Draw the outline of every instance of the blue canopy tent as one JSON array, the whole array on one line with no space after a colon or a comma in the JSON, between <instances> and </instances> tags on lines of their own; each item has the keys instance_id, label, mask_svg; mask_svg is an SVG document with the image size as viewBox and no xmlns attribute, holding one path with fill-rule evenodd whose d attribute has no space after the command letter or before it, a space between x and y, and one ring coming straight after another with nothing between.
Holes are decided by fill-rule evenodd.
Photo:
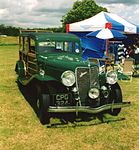
<instances>
[{"instance_id":1,"label":"blue canopy tent","mask_svg":"<svg viewBox=\"0 0 139 150\"><path fill-rule=\"evenodd\" d=\"M80 37L82 44L83 50L87 49L88 50L92 50L92 54L95 58L97 56L102 57L103 57L105 41L93 38L94 39L88 39L85 35L90 32L105 28L110 28L126 34L139 34L139 26L137 26L127 21L115 14L105 12L101 12L96 15L88 19L82 20L84 21L76 22L71 24L67 24L67 32L69 32L75 34Z\"/></svg>"},{"instance_id":2,"label":"blue canopy tent","mask_svg":"<svg viewBox=\"0 0 139 150\"><path fill-rule=\"evenodd\" d=\"M116 30L106 28L104 29L98 30L94 32L92 32L86 35L88 37L97 37L99 39L104 39L106 42L106 57L108 54L108 40L111 39L115 38L120 39L124 39L128 37L124 35Z\"/></svg>"},{"instance_id":3,"label":"blue canopy tent","mask_svg":"<svg viewBox=\"0 0 139 150\"><path fill-rule=\"evenodd\" d=\"M93 37L91 38L86 37L86 32L80 33L82 32L77 32L72 34L76 34L79 38L80 36L81 42L81 43L83 51L83 55L82 56L84 61L85 59L86 61L87 57L91 56L89 57L101 58L103 57L105 49L105 42L104 40Z\"/></svg>"}]
</instances>

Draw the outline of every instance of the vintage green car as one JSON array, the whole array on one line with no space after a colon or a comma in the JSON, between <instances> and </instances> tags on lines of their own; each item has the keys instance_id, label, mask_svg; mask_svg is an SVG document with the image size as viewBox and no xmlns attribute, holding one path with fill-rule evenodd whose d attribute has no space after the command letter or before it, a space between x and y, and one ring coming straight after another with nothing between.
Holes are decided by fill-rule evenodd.
<instances>
[{"instance_id":1,"label":"vintage green car","mask_svg":"<svg viewBox=\"0 0 139 150\"><path fill-rule=\"evenodd\" d=\"M117 81L117 76L116 72L112 71L107 72L99 71L99 66L91 61L82 61L82 52L81 48L80 39L76 36L72 34L64 33L56 33L34 32L28 31L26 32L22 32L19 37L19 59L16 63L15 71L17 72L18 76L17 80L24 86L28 86L29 84L33 84L33 86L36 90L37 96L36 100L34 100L39 111L39 119L42 124L46 124L50 123L50 119L53 115L58 114L74 114L76 117L82 114L92 115L100 113L108 113L112 115L117 116L123 107L129 106L131 102L123 102L121 89Z\"/></svg>"}]
</instances>

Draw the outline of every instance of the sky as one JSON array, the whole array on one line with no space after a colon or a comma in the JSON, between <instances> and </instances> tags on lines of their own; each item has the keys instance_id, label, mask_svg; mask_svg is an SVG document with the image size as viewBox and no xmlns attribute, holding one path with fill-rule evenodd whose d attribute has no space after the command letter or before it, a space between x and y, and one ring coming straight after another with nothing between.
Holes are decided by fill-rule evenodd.
<instances>
[{"instance_id":1,"label":"sky","mask_svg":"<svg viewBox=\"0 0 139 150\"><path fill-rule=\"evenodd\" d=\"M33 28L41 28L54 27L58 27L62 26L60 21L65 14L71 9L72 9L73 3L77 0L0 0L0 24L11 25L17 27L21 27L28 28L26 27ZM130 22L139 25L139 0L95 0L96 3L101 6L107 8L108 12L114 13L120 16Z\"/></svg>"}]
</instances>

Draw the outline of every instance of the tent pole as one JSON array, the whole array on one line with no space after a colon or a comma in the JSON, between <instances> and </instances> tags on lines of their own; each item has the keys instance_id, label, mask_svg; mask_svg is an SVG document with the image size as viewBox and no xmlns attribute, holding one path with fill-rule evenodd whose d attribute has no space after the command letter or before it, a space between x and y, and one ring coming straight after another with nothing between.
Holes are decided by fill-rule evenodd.
<instances>
[{"instance_id":1,"label":"tent pole","mask_svg":"<svg viewBox=\"0 0 139 150\"><path fill-rule=\"evenodd\" d=\"M109 43L108 39L106 39L106 57L108 57L108 43Z\"/></svg>"}]
</instances>

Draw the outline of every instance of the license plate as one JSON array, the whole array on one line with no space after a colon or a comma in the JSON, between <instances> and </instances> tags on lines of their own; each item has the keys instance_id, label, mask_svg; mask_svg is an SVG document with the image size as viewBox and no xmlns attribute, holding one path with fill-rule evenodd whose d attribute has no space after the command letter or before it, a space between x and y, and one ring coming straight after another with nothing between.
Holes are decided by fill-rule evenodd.
<instances>
[{"instance_id":1,"label":"license plate","mask_svg":"<svg viewBox=\"0 0 139 150\"><path fill-rule=\"evenodd\" d=\"M67 93L65 94L58 94L54 95L54 97L56 105L60 106L63 105L68 105L71 98L71 94Z\"/></svg>"}]
</instances>

